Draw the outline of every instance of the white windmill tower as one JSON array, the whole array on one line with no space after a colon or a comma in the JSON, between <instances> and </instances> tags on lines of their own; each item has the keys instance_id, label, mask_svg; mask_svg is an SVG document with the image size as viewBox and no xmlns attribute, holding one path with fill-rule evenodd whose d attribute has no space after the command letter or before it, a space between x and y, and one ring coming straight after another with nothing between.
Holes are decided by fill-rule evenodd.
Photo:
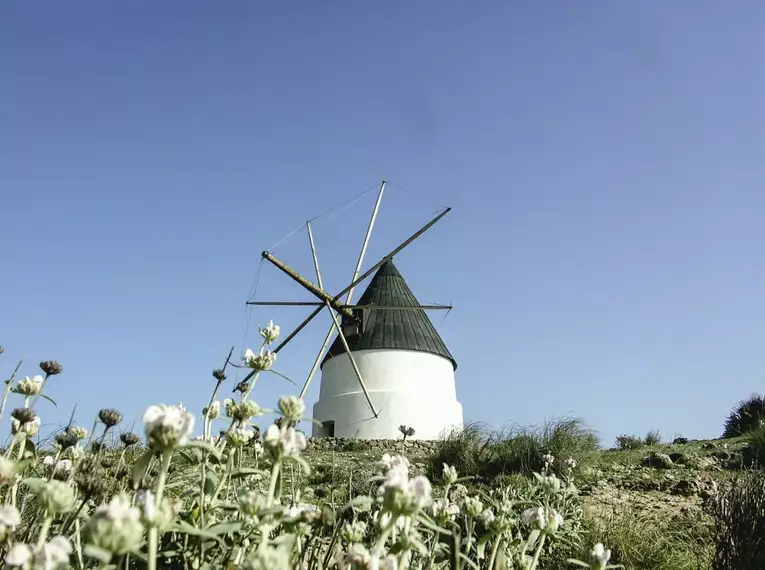
<instances>
[{"instance_id":1,"label":"white windmill tower","mask_svg":"<svg viewBox=\"0 0 765 570\"><path fill-rule=\"evenodd\" d=\"M247 302L252 305L314 305L314 312L273 350L277 353L326 307L333 322L300 394L303 398L315 372L321 367L320 397L313 408L314 437L347 437L363 439L393 439L401 437L400 425L414 428L413 439L434 439L451 430L461 428L463 423L462 407L457 399L455 378L456 362L425 312L431 309L451 309L446 305L421 305L393 263L392 258L450 212L446 209L360 276L360 270L385 187L382 182L351 284L334 296L324 290L310 223L306 224L316 272L316 285L265 250L261 255L317 297L318 302ZM373 278L357 304L350 304L354 288L374 273ZM334 333L335 341L329 346Z\"/></svg>"}]
</instances>

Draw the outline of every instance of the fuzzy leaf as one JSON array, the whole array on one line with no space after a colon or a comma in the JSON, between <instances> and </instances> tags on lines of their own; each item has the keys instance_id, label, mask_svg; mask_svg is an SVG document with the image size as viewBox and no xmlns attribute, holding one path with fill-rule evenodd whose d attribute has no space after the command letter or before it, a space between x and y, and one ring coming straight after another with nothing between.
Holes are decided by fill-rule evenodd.
<instances>
[{"instance_id":1,"label":"fuzzy leaf","mask_svg":"<svg viewBox=\"0 0 765 570\"><path fill-rule=\"evenodd\" d=\"M218 460L220 461L221 457L221 452L211 443L206 441L198 440L191 440L184 446L187 448L195 448L207 451L209 453Z\"/></svg>"},{"instance_id":2,"label":"fuzzy leaf","mask_svg":"<svg viewBox=\"0 0 765 570\"><path fill-rule=\"evenodd\" d=\"M21 481L21 484L27 486L32 492L36 494L40 491L47 481L43 478L31 477L25 479Z\"/></svg>"},{"instance_id":3,"label":"fuzzy leaf","mask_svg":"<svg viewBox=\"0 0 765 570\"><path fill-rule=\"evenodd\" d=\"M146 472L150 462L154 456L154 450L149 449L143 453L133 466L132 478L133 486L136 486L144 476Z\"/></svg>"},{"instance_id":4,"label":"fuzzy leaf","mask_svg":"<svg viewBox=\"0 0 765 570\"><path fill-rule=\"evenodd\" d=\"M439 526L426 514L421 512L419 515L418 520L424 526L436 532L450 536L453 534L452 532Z\"/></svg>"},{"instance_id":5,"label":"fuzzy leaf","mask_svg":"<svg viewBox=\"0 0 765 570\"><path fill-rule=\"evenodd\" d=\"M180 520L173 524L168 530L172 532L176 532L213 540L220 541L219 536L204 529L199 529L184 521Z\"/></svg>"},{"instance_id":6,"label":"fuzzy leaf","mask_svg":"<svg viewBox=\"0 0 765 570\"><path fill-rule=\"evenodd\" d=\"M244 525L244 521L236 521L232 522L226 522L217 524L207 529L207 532L213 535L217 536L225 534L233 533L241 531Z\"/></svg>"},{"instance_id":7,"label":"fuzzy leaf","mask_svg":"<svg viewBox=\"0 0 765 570\"><path fill-rule=\"evenodd\" d=\"M354 508L358 506L369 505L373 503L374 499L370 497L364 496L357 496L344 505L341 509L341 511L345 511L350 508Z\"/></svg>"},{"instance_id":8,"label":"fuzzy leaf","mask_svg":"<svg viewBox=\"0 0 765 570\"><path fill-rule=\"evenodd\" d=\"M211 496L214 494L219 482L217 475L214 472L210 471L206 474L206 478L204 484L204 493Z\"/></svg>"},{"instance_id":9,"label":"fuzzy leaf","mask_svg":"<svg viewBox=\"0 0 765 570\"><path fill-rule=\"evenodd\" d=\"M87 556L108 564L112 560L112 555L109 551L96 546L89 544L85 544L83 550L84 554Z\"/></svg>"},{"instance_id":10,"label":"fuzzy leaf","mask_svg":"<svg viewBox=\"0 0 765 570\"><path fill-rule=\"evenodd\" d=\"M230 478L235 479L247 477L252 475L261 474L264 472L258 469L252 468L241 468L231 473Z\"/></svg>"}]
</instances>

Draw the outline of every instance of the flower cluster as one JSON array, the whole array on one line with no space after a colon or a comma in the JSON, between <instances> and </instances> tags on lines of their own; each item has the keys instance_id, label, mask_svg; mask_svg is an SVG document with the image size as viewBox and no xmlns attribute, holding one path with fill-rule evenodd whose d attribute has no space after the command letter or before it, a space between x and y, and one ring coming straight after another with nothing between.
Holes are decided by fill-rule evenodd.
<instances>
[{"instance_id":1,"label":"flower cluster","mask_svg":"<svg viewBox=\"0 0 765 570\"><path fill-rule=\"evenodd\" d=\"M159 451L165 451L184 446L188 441L193 431L194 425L194 416L180 406L153 405L146 410L143 416L143 420L146 436L150 446Z\"/></svg>"}]
</instances>

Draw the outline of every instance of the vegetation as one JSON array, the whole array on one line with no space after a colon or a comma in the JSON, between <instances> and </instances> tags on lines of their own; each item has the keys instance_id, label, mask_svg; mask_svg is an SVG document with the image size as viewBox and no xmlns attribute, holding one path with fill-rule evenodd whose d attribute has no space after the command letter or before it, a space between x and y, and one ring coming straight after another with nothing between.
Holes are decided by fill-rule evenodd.
<instances>
[{"instance_id":1,"label":"vegetation","mask_svg":"<svg viewBox=\"0 0 765 570\"><path fill-rule=\"evenodd\" d=\"M539 426L525 427L515 427L506 431L494 432L486 429L477 424L468 425L462 430L453 431L440 443L431 461L431 473L444 463L456 466L462 472L471 473L488 483L503 475L514 474L527 475L547 469L559 476L568 475L573 467L587 460L598 448L598 440L594 433L578 419L551 420Z\"/></svg>"},{"instance_id":2,"label":"vegetation","mask_svg":"<svg viewBox=\"0 0 765 570\"><path fill-rule=\"evenodd\" d=\"M724 426L723 437L728 438L740 436L744 435L761 426L765 423L765 396L753 394L750 397L738 403L727 419Z\"/></svg>"},{"instance_id":3,"label":"vegetation","mask_svg":"<svg viewBox=\"0 0 765 570\"><path fill-rule=\"evenodd\" d=\"M49 378L64 372L60 363L41 362L42 375L7 381L0 416L10 416L11 442L0 454L0 554L7 567L27 570L192 568L333 570L418 568L555 570L569 568L652 570L745 570L765 566L765 474L756 470L765 464L765 426L749 422L740 437L720 441L663 443L657 431L644 437L619 436L616 450L600 450L596 435L581 421L564 417L536 426L494 431L476 423L451 433L432 450L407 440L415 435L403 425L397 448L405 455L383 453L362 442L348 440L334 450L310 449L303 431L305 406L298 397L280 398L273 423L261 434L253 422L268 413L250 397L260 374L273 371L275 356L268 348L280 333L271 323L261 331L264 341L259 352L246 351L243 359L251 377L237 386L237 399L216 400L227 370L215 370L211 399L198 418L181 406L151 405L143 416L143 437L123 430L120 411L105 408L98 413L92 430L70 424L47 442L37 439ZM751 400L744 413L740 405L736 417L753 418ZM202 436L193 437L195 422L200 421Z\"/></svg>"}]
</instances>

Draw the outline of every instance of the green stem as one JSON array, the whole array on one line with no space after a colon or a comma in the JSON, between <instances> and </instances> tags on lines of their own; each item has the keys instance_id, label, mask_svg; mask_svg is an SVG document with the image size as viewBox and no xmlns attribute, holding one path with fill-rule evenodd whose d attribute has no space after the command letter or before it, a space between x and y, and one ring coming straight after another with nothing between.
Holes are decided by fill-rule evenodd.
<instances>
[{"instance_id":1,"label":"green stem","mask_svg":"<svg viewBox=\"0 0 765 570\"><path fill-rule=\"evenodd\" d=\"M281 459L277 459L274 463L272 469L271 479L269 485L267 500L267 508L271 508L276 490L276 486L278 479L281 466Z\"/></svg>"},{"instance_id":2,"label":"green stem","mask_svg":"<svg viewBox=\"0 0 765 570\"><path fill-rule=\"evenodd\" d=\"M493 544L488 567L488 570L493 570L497 555L501 545L502 539L499 535Z\"/></svg>"},{"instance_id":3,"label":"green stem","mask_svg":"<svg viewBox=\"0 0 765 570\"><path fill-rule=\"evenodd\" d=\"M164 451L162 457L162 464L160 470L156 491L156 504L161 505L162 498L167 474L172 456L172 451ZM156 570L157 566L158 534L158 530L156 526L152 526L149 531L148 560L148 566L149 570Z\"/></svg>"},{"instance_id":4,"label":"green stem","mask_svg":"<svg viewBox=\"0 0 765 570\"><path fill-rule=\"evenodd\" d=\"M53 519L50 515L46 515L41 528L36 546L36 550L39 551L45 543Z\"/></svg>"},{"instance_id":5,"label":"green stem","mask_svg":"<svg viewBox=\"0 0 765 570\"><path fill-rule=\"evenodd\" d=\"M540 539L534 554L531 565L530 564L529 570L535 570L537 566L547 535L543 533Z\"/></svg>"}]
</instances>

